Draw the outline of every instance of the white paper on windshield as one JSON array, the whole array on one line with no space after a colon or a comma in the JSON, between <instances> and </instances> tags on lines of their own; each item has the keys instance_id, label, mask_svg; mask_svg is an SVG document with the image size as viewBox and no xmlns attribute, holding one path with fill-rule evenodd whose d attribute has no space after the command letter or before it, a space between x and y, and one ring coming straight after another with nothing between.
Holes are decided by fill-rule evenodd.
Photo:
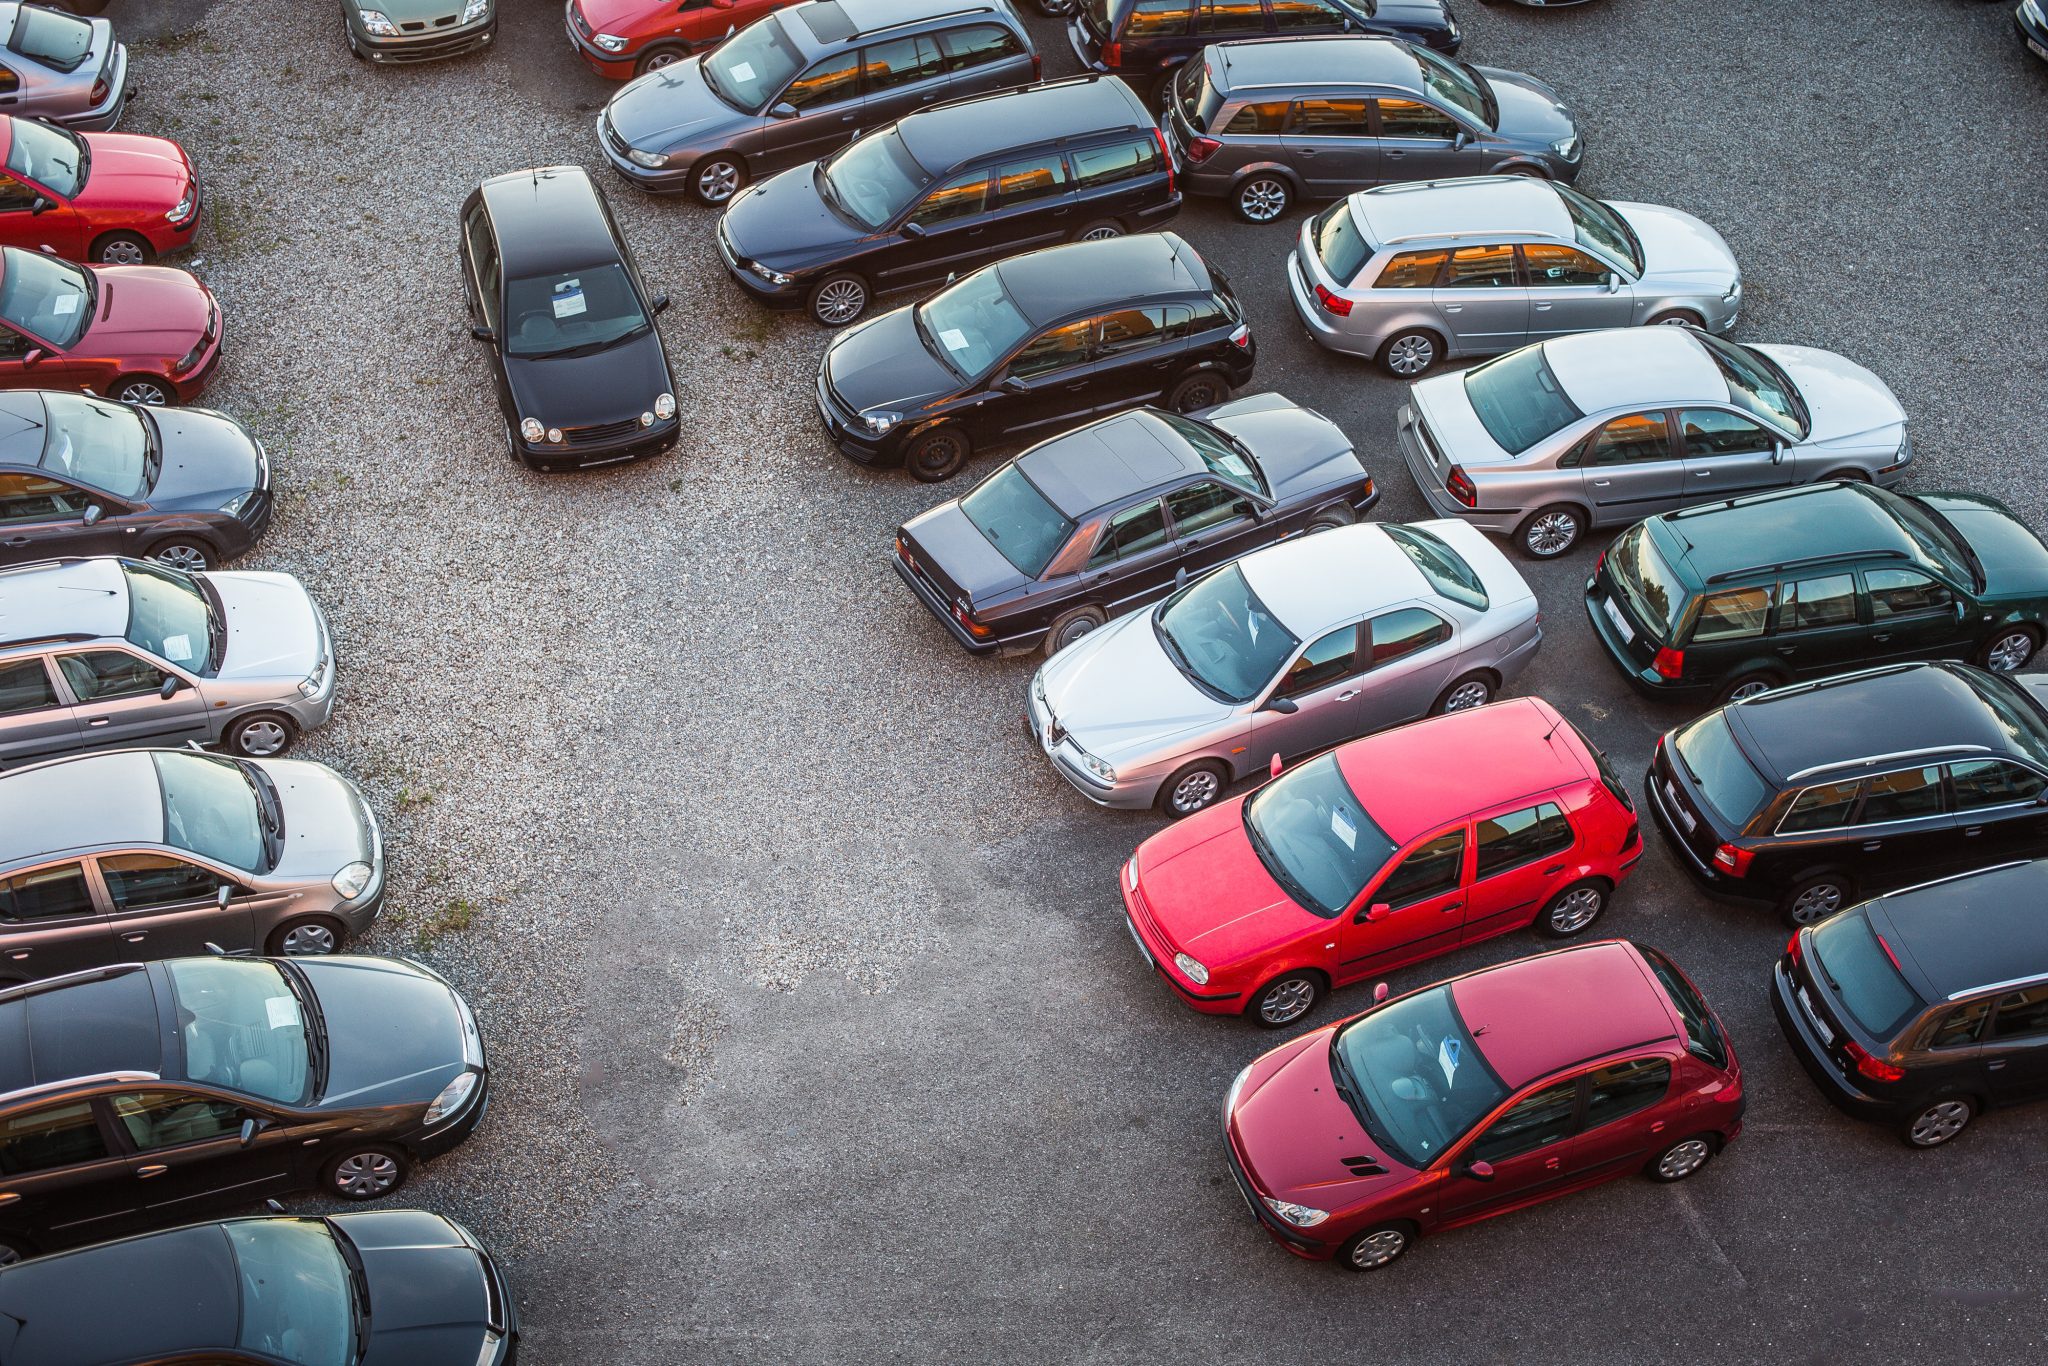
<instances>
[{"instance_id":1,"label":"white paper on windshield","mask_svg":"<svg viewBox=\"0 0 2048 1366\"><path fill-rule=\"evenodd\" d=\"M1455 1071L1459 1063L1461 1044L1457 1039L1445 1038L1440 1045L1438 1061L1445 1078L1446 1086L1452 1085Z\"/></svg>"},{"instance_id":2,"label":"white paper on windshield","mask_svg":"<svg viewBox=\"0 0 2048 1366\"><path fill-rule=\"evenodd\" d=\"M1247 616L1246 624L1251 643L1256 644L1259 631L1258 623L1259 619L1255 613Z\"/></svg>"},{"instance_id":3,"label":"white paper on windshield","mask_svg":"<svg viewBox=\"0 0 2048 1366\"><path fill-rule=\"evenodd\" d=\"M947 329L940 332L940 338L943 344L950 350L962 350L968 348L969 343L963 332L958 329Z\"/></svg>"},{"instance_id":4,"label":"white paper on windshield","mask_svg":"<svg viewBox=\"0 0 2048 1366\"><path fill-rule=\"evenodd\" d=\"M266 1011L269 1027L273 1029L301 1027L302 1021L296 1001L282 997L270 997L265 1000Z\"/></svg>"},{"instance_id":5,"label":"white paper on windshield","mask_svg":"<svg viewBox=\"0 0 2048 1366\"><path fill-rule=\"evenodd\" d=\"M587 302L579 280L573 279L558 283L554 288L552 299L553 316L558 320L586 313Z\"/></svg>"},{"instance_id":6,"label":"white paper on windshield","mask_svg":"<svg viewBox=\"0 0 2048 1366\"><path fill-rule=\"evenodd\" d=\"M1357 828L1345 811L1338 809L1331 812L1331 829L1336 836L1343 841L1347 848L1355 851L1356 846Z\"/></svg>"},{"instance_id":7,"label":"white paper on windshield","mask_svg":"<svg viewBox=\"0 0 2048 1366\"><path fill-rule=\"evenodd\" d=\"M193 650L189 635L180 634L166 637L163 643L163 653L166 658L175 662L184 662L193 659Z\"/></svg>"},{"instance_id":8,"label":"white paper on windshield","mask_svg":"<svg viewBox=\"0 0 2048 1366\"><path fill-rule=\"evenodd\" d=\"M74 295L58 296L52 300L52 308L54 313L59 316L69 315L77 311L79 304L79 297Z\"/></svg>"},{"instance_id":9,"label":"white paper on windshield","mask_svg":"<svg viewBox=\"0 0 2048 1366\"><path fill-rule=\"evenodd\" d=\"M748 63L737 63L730 70L730 75L737 82L749 82L755 79L756 74L754 68Z\"/></svg>"}]
</instances>

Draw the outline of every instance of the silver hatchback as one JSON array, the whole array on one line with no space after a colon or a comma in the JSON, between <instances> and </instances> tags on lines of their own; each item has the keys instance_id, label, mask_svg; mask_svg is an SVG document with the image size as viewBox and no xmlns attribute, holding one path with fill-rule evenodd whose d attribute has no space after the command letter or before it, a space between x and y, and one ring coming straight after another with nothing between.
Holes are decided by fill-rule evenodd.
<instances>
[{"instance_id":1,"label":"silver hatchback","mask_svg":"<svg viewBox=\"0 0 2048 1366\"><path fill-rule=\"evenodd\" d=\"M0 3L0 100L8 114L42 119L83 132L112 130L123 113L127 99L128 50L116 40L109 20L80 17L41 5Z\"/></svg>"}]
</instances>

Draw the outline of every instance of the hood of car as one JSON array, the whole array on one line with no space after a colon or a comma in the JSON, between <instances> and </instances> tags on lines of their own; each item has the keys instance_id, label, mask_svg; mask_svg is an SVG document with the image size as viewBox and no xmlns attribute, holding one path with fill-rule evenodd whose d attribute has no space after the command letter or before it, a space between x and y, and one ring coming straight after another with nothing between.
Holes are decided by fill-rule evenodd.
<instances>
[{"instance_id":1,"label":"hood of car","mask_svg":"<svg viewBox=\"0 0 2048 1366\"><path fill-rule=\"evenodd\" d=\"M690 143L721 144L731 135L758 122L762 116L744 113L719 98L705 85L700 70L700 58L690 57L635 79L622 88L605 107L605 115L614 130L633 147L652 152L669 151Z\"/></svg>"},{"instance_id":2,"label":"hood of car","mask_svg":"<svg viewBox=\"0 0 2048 1366\"><path fill-rule=\"evenodd\" d=\"M1349 438L1333 423L1314 410L1298 406L1278 394L1267 393L1242 398L1209 410L1203 418L1246 444L1269 482L1275 501L1284 501L1313 489L1354 479L1365 473Z\"/></svg>"},{"instance_id":3,"label":"hood of car","mask_svg":"<svg viewBox=\"0 0 2048 1366\"><path fill-rule=\"evenodd\" d=\"M577 6L594 33L629 34L650 24L648 20L677 12L678 6L667 0L578 0Z\"/></svg>"},{"instance_id":4,"label":"hood of car","mask_svg":"<svg viewBox=\"0 0 2048 1366\"><path fill-rule=\"evenodd\" d=\"M490 1322L490 1293L482 1257L447 1220L420 1210L379 1210L339 1216L335 1223L361 1255L370 1301L370 1336L362 1366L409 1366L430 1362L470 1362L477 1358Z\"/></svg>"},{"instance_id":5,"label":"hood of car","mask_svg":"<svg viewBox=\"0 0 2048 1366\"><path fill-rule=\"evenodd\" d=\"M1754 349L1773 359L1793 381L1806 405L1810 422L1806 446L1851 442L1857 445L1896 446L1904 437L1905 412L1888 386L1871 371L1834 353L1809 347L1782 345L1754 345Z\"/></svg>"},{"instance_id":6,"label":"hood of car","mask_svg":"<svg viewBox=\"0 0 2048 1366\"><path fill-rule=\"evenodd\" d=\"M289 575L269 572L217 571L206 576L223 601L227 642L218 677L226 681L258 679L298 680L312 673L320 657L320 627L312 600L300 583Z\"/></svg>"},{"instance_id":7,"label":"hood of car","mask_svg":"<svg viewBox=\"0 0 2048 1366\"><path fill-rule=\"evenodd\" d=\"M1657 289L1661 281L1720 294L1739 280L1739 269L1732 252L1718 231L1697 217L1674 209L1642 203L1609 202L1607 206L1623 217L1640 242L1644 258L1644 276L1639 288Z\"/></svg>"},{"instance_id":8,"label":"hood of car","mask_svg":"<svg viewBox=\"0 0 2048 1366\"><path fill-rule=\"evenodd\" d=\"M351 1109L375 1106L425 1106L466 1066L464 1021L453 990L439 979L400 960L346 956L294 958L311 983L327 1030L328 1052L325 1087L318 1103L323 1108Z\"/></svg>"},{"instance_id":9,"label":"hood of car","mask_svg":"<svg viewBox=\"0 0 2048 1366\"><path fill-rule=\"evenodd\" d=\"M1513 142L1543 146L1579 131L1576 120L1555 90L1546 84L1524 73L1488 67L1476 67L1492 87L1498 107L1498 136Z\"/></svg>"},{"instance_id":10,"label":"hood of car","mask_svg":"<svg viewBox=\"0 0 2048 1366\"><path fill-rule=\"evenodd\" d=\"M805 163L761 182L740 194L726 211L721 224L734 251L742 257L788 272L841 255L870 235L846 221L828 207L815 186L816 163Z\"/></svg>"},{"instance_id":11,"label":"hood of car","mask_svg":"<svg viewBox=\"0 0 2048 1366\"><path fill-rule=\"evenodd\" d=\"M1330 1072L1331 1027L1314 1031L1259 1060L1238 1096L1230 1121L1254 1183L1271 1196L1314 1208L1337 1211L1368 1195L1391 1189L1413 1174L1370 1138L1338 1090ZM1363 1159L1385 1170L1361 1176L1344 1159Z\"/></svg>"},{"instance_id":12,"label":"hood of car","mask_svg":"<svg viewBox=\"0 0 2048 1366\"><path fill-rule=\"evenodd\" d=\"M1494 440L1472 406L1465 389L1463 371L1423 379L1410 387L1411 401L1447 461L1468 466L1506 463L1516 456L1502 449Z\"/></svg>"},{"instance_id":13,"label":"hood of car","mask_svg":"<svg viewBox=\"0 0 2048 1366\"><path fill-rule=\"evenodd\" d=\"M285 835L284 848L272 876L295 879L328 878L352 862L369 860L372 840L357 791L336 772L318 763L293 760L253 760L274 782L282 810Z\"/></svg>"},{"instance_id":14,"label":"hood of car","mask_svg":"<svg viewBox=\"0 0 2048 1366\"><path fill-rule=\"evenodd\" d=\"M1030 583L969 519L957 500L950 500L906 522L901 532L919 563L942 585L948 585L977 603Z\"/></svg>"},{"instance_id":15,"label":"hood of car","mask_svg":"<svg viewBox=\"0 0 2048 1366\"><path fill-rule=\"evenodd\" d=\"M125 134L103 133L90 135L91 158L86 184L73 203L84 212L133 211L166 212L176 206L192 182L190 161L179 145L166 139Z\"/></svg>"},{"instance_id":16,"label":"hood of car","mask_svg":"<svg viewBox=\"0 0 2048 1366\"><path fill-rule=\"evenodd\" d=\"M504 370L519 417L535 417L548 427L582 427L635 419L652 409L658 396L671 391L669 370L658 332L650 330L595 353L545 357L504 356Z\"/></svg>"},{"instance_id":17,"label":"hood of car","mask_svg":"<svg viewBox=\"0 0 2048 1366\"><path fill-rule=\"evenodd\" d=\"M1990 497L1965 493L1945 492L1914 495L1922 502L1940 511L1967 541L1981 563L1987 580L1985 596L2048 594L2048 547L2004 504Z\"/></svg>"},{"instance_id":18,"label":"hood of car","mask_svg":"<svg viewBox=\"0 0 2048 1366\"><path fill-rule=\"evenodd\" d=\"M216 511L233 497L258 487L259 465L257 445L245 428L231 418L207 410L161 407L147 411L157 428L163 458L158 478L147 494L148 504L161 511Z\"/></svg>"},{"instance_id":19,"label":"hood of car","mask_svg":"<svg viewBox=\"0 0 2048 1366\"><path fill-rule=\"evenodd\" d=\"M961 382L958 375L927 350L917 332L910 307L889 311L837 335L827 347L823 363L827 380L840 401L858 412L880 409L907 413L920 405L956 392Z\"/></svg>"},{"instance_id":20,"label":"hood of car","mask_svg":"<svg viewBox=\"0 0 2048 1366\"><path fill-rule=\"evenodd\" d=\"M1190 730L1221 724L1231 711L1195 688L1168 658L1152 629L1152 612L1140 610L1089 633L1048 661L1042 672L1047 702L1059 724L1084 750L1115 765L1121 759L1142 759L1166 741Z\"/></svg>"},{"instance_id":21,"label":"hood of car","mask_svg":"<svg viewBox=\"0 0 2048 1366\"><path fill-rule=\"evenodd\" d=\"M95 266L99 292L96 317L73 351L129 358L161 358L172 361L182 358L202 339L211 303L210 294L196 278L181 270L152 266Z\"/></svg>"},{"instance_id":22,"label":"hood of car","mask_svg":"<svg viewBox=\"0 0 2048 1366\"><path fill-rule=\"evenodd\" d=\"M1139 890L1156 926L1177 950L1185 951L1214 972L1265 955L1320 927L1334 934L1336 925L1301 908L1275 883L1252 848L1242 825L1242 801L1231 801L1189 818L1203 824L1195 838L1177 837L1170 852L1142 845L1137 856Z\"/></svg>"}]
</instances>

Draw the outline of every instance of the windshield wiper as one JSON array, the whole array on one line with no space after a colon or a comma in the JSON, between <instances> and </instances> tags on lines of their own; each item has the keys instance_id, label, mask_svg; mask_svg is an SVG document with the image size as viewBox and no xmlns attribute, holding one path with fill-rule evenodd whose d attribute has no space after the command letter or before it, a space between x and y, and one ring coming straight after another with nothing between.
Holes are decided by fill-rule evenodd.
<instances>
[{"instance_id":1,"label":"windshield wiper","mask_svg":"<svg viewBox=\"0 0 2048 1366\"><path fill-rule=\"evenodd\" d=\"M147 410L139 406L135 410L142 426L145 436L144 491L152 489L162 473L162 448L159 434L153 420L147 414Z\"/></svg>"},{"instance_id":2,"label":"windshield wiper","mask_svg":"<svg viewBox=\"0 0 2048 1366\"><path fill-rule=\"evenodd\" d=\"M644 322L615 337L580 344L558 350L540 353L533 358L542 359L571 358L596 354L646 333L650 325Z\"/></svg>"},{"instance_id":3,"label":"windshield wiper","mask_svg":"<svg viewBox=\"0 0 2048 1366\"><path fill-rule=\"evenodd\" d=\"M367 1272L359 1252L338 1225L331 1219L323 1219L350 1273L352 1320L356 1341L353 1360L360 1363L367 1353L370 1336L371 1304Z\"/></svg>"},{"instance_id":4,"label":"windshield wiper","mask_svg":"<svg viewBox=\"0 0 2048 1366\"><path fill-rule=\"evenodd\" d=\"M309 1052L312 1056L314 1074L313 1097L317 1099L324 1091L327 1079L328 1047L328 1032L309 983L301 979L298 968L287 959L278 959L275 964L299 1003Z\"/></svg>"},{"instance_id":5,"label":"windshield wiper","mask_svg":"<svg viewBox=\"0 0 2048 1366\"><path fill-rule=\"evenodd\" d=\"M1335 913L1327 910L1297 882L1286 867L1278 859L1269 842L1260 831L1252 817L1253 802L1248 800L1241 810L1241 820L1255 854L1272 877L1291 898L1304 908L1327 919L1334 918Z\"/></svg>"},{"instance_id":6,"label":"windshield wiper","mask_svg":"<svg viewBox=\"0 0 2048 1366\"><path fill-rule=\"evenodd\" d=\"M913 327L921 345L935 358L939 360L949 371L964 376L965 372L958 366L939 348L925 323L923 308L912 308Z\"/></svg>"},{"instance_id":7,"label":"windshield wiper","mask_svg":"<svg viewBox=\"0 0 2048 1366\"><path fill-rule=\"evenodd\" d=\"M283 850L283 828L281 803L269 775L252 763L243 765L244 775L256 796L260 821L266 833L264 843L269 866L275 868Z\"/></svg>"},{"instance_id":8,"label":"windshield wiper","mask_svg":"<svg viewBox=\"0 0 2048 1366\"><path fill-rule=\"evenodd\" d=\"M1338 1036L1333 1036L1329 1048L1329 1067L1334 1085L1371 1139L1383 1149L1389 1151L1393 1148L1369 1106L1365 1102L1339 1044Z\"/></svg>"}]
</instances>

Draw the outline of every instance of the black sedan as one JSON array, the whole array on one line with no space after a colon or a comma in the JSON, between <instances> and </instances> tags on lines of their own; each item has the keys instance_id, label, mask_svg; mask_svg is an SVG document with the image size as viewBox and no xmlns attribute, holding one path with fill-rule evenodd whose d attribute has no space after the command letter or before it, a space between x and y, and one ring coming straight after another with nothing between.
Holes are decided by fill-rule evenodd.
<instances>
[{"instance_id":1,"label":"black sedan","mask_svg":"<svg viewBox=\"0 0 2048 1366\"><path fill-rule=\"evenodd\" d=\"M969 651L1025 650L1041 644L1050 656L1116 615L1156 600L1183 578L1284 538L1346 524L1378 502L1378 491L1341 430L1320 414L1267 392L1186 416L1153 408L1125 412L1041 443L993 473L963 497L943 503L898 528L894 565L901 578Z\"/></svg>"},{"instance_id":2,"label":"black sedan","mask_svg":"<svg viewBox=\"0 0 2048 1366\"><path fill-rule=\"evenodd\" d=\"M415 1209L314 1218L261 1217L202 1224L107 1243L0 1269L0 1359L8 1366L125 1366L136 1362L289 1363L301 1366L504 1366L515 1357L518 1328L510 1289L500 1269L472 1234L451 1220Z\"/></svg>"},{"instance_id":3,"label":"black sedan","mask_svg":"<svg viewBox=\"0 0 2048 1366\"><path fill-rule=\"evenodd\" d=\"M75 393L31 390L0 393L0 565L71 555L115 554L152 558L183 570L203 570L248 552L267 529L273 512L268 460L262 445L242 423L213 410L138 406Z\"/></svg>"}]
</instances>

